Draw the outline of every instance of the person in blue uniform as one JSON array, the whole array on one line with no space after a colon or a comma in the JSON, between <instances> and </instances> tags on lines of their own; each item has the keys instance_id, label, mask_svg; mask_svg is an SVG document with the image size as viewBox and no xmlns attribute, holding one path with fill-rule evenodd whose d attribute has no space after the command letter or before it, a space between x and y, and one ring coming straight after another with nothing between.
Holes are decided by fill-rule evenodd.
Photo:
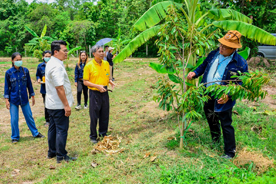
<instances>
[{"instance_id":1,"label":"person in blue uniform","mask_svg":"<svg viewBox=\"0 0 276 184\"><path fill-rule=\"evenodd\" d=\"M88 108L87 104L88 100L88 87L83 84L83 70L88 60L88 55L85 51L81 51L79 57L78 63L76 64L75 71L75 85L77 88L77 106L74 108L78 110L81 109L81 95L83 91L84 99L84 109L86 109Z\"/></svg>"},{"instance_id":2,"label":"person in blue uniform","mask_svg":"<svg viewBox=\"0 0 276 184\"><path fill-rule=\"evenodd\" d=\"M42 53L43 58L43 62L38 65L36 74L37 80L41 85L40 93L42 94L43 100L44 105L45 103L45 98L46 94L45 81L43 83L43 76L45 79L45 70L47 62L51 59L51 51L49 50L47 50ZM46 120L45 126L48 126L50 121L48 112L47 111L46 107L44 108L45 118L45 122Z\"/></svg>"},{"instance_id":3,"label":"person in blue uniform","mask_svg":"<svg viewBox=\"0 0 276 184\"><path fill-rule=\"evenodd\" d=\"M29 98L32 98L32 105L35 105L35 97L34 99L35 94L33 89L29 71L27 68L22 67L22 56L19 52L12 53L12 67L6 71L5 75L5 79L4 96L6 104L6 108L10 110L12 136L11 134L12 143L17 143L20 137L19 132L18 119L19 121L19 106L21 106L22 111L24 115L26 122L34 138L43 138L44 136L40 133L38 131L36 127L35 122L33 118L31 109L29 103Z\"/></svg>"}]
</instances>

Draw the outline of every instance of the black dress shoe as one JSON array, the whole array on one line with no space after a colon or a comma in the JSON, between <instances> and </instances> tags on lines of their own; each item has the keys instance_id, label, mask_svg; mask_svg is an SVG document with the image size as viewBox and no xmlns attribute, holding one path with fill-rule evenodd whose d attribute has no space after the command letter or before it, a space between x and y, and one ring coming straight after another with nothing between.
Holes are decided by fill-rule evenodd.
<instances>
[{"instance_id":1,"label":"black dress shoe","mask_svg":"<svg viewBox=\"0 0 276 184\"><path fill-rule=\"evenodd\" d=\"M63 160L67 162L74 161L78 159L75 157L70 157L66 155L66 156L61 159L57 159L57 163L61 163Z\"/></svg>"},{"instance_id":2,"label":"black dress shoe","mask_svg":"<svg viewBox=\"0 0 276 184\"><path fill-rule=\"evenodd\" d=\"M47 159L51 159L57 156L55 155L49 155L48 154Z\"/></svg>"},{"instance_id":3,"label":"black dress shoe","mask_svg":"<svg viewBox=\"0 0 276 184\"><path fill-rule=\"evenodd\" d=\"M19 140L13 139L12 138L12 143L16 144Z\"/></svg>"},{"instance_id":4,"label":"black dress shoe","mask_svg":"<svg viewBox=\"0 0 276 184\"><path fill-rule=\"evenodd\" d=\"M44 138L45 136L40 133L38 133L38 135L33 138Z\"/></svg>"}]
</instances>

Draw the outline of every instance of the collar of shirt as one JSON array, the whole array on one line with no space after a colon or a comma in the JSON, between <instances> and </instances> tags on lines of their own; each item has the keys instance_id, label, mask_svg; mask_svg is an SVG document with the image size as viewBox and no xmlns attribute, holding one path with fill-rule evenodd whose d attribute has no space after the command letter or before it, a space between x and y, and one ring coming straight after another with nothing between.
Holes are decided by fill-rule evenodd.
<instances>
[{"instance_id":1,"label":"collar of shirt","mask_svg":"<svg viewBox=\"0 0 276 184\"><path fill-rule=\"evenodd\" d=\"M97 65L102 66L95 59L92 60L93 63ZM103 62L100 63L102 64ZM102 61L103 61L103 60Z\"/></svg>"},{"instance_id":2,"label":"collar of shirt","mask_svg":"<svg viewBox=\"0 0 276 184\"><path fill-rule=\"evenodd\" d=\"M64 67L63 61L62 61L59 59L53 56L50 56L52 57L50 58L55 60Z\"/></svg>"}]
</instances>

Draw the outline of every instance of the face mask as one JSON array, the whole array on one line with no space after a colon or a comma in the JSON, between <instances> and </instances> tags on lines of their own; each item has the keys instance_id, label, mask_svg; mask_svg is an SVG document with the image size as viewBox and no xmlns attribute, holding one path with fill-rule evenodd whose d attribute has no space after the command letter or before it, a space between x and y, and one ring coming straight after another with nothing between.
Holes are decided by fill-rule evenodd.
<instances>
[{"instance_id":1,"label":"face mask","mask_svg":"<svg viewBox=\"0 0 276 184\"><path fill-rule=\"evenodd\" d=\"M22 60L20 61L16 61L15 60L14 65L18 67L22 66Z\"/></svg>"},{"instance_id":2,"label":"face mask","mask_svg":"<svg viewBox=\"0 0 276 184\"><path fill-rule=\"evenodd\" d=\"M52 58L49 57L44 57L44 61L47 62Z\"/></svg>"}]
</instances>

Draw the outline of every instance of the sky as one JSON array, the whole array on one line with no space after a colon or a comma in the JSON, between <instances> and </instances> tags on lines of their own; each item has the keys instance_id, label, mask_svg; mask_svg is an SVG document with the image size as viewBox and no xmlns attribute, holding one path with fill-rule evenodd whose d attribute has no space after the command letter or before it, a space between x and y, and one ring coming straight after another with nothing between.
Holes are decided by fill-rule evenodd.
<instances>
[{"instance_id":1,"label":"sky","mask_svg":"<svg viewBox=\"0 0 276 184\"><path fill-rule=\"evenodd\" d=\"M47 2L48 1L48 3L56 2L54 1L56 0L37 0L37 2ZM33 0L25 0L29 3L33 2Z\"/></svg>"}]
</instances>

